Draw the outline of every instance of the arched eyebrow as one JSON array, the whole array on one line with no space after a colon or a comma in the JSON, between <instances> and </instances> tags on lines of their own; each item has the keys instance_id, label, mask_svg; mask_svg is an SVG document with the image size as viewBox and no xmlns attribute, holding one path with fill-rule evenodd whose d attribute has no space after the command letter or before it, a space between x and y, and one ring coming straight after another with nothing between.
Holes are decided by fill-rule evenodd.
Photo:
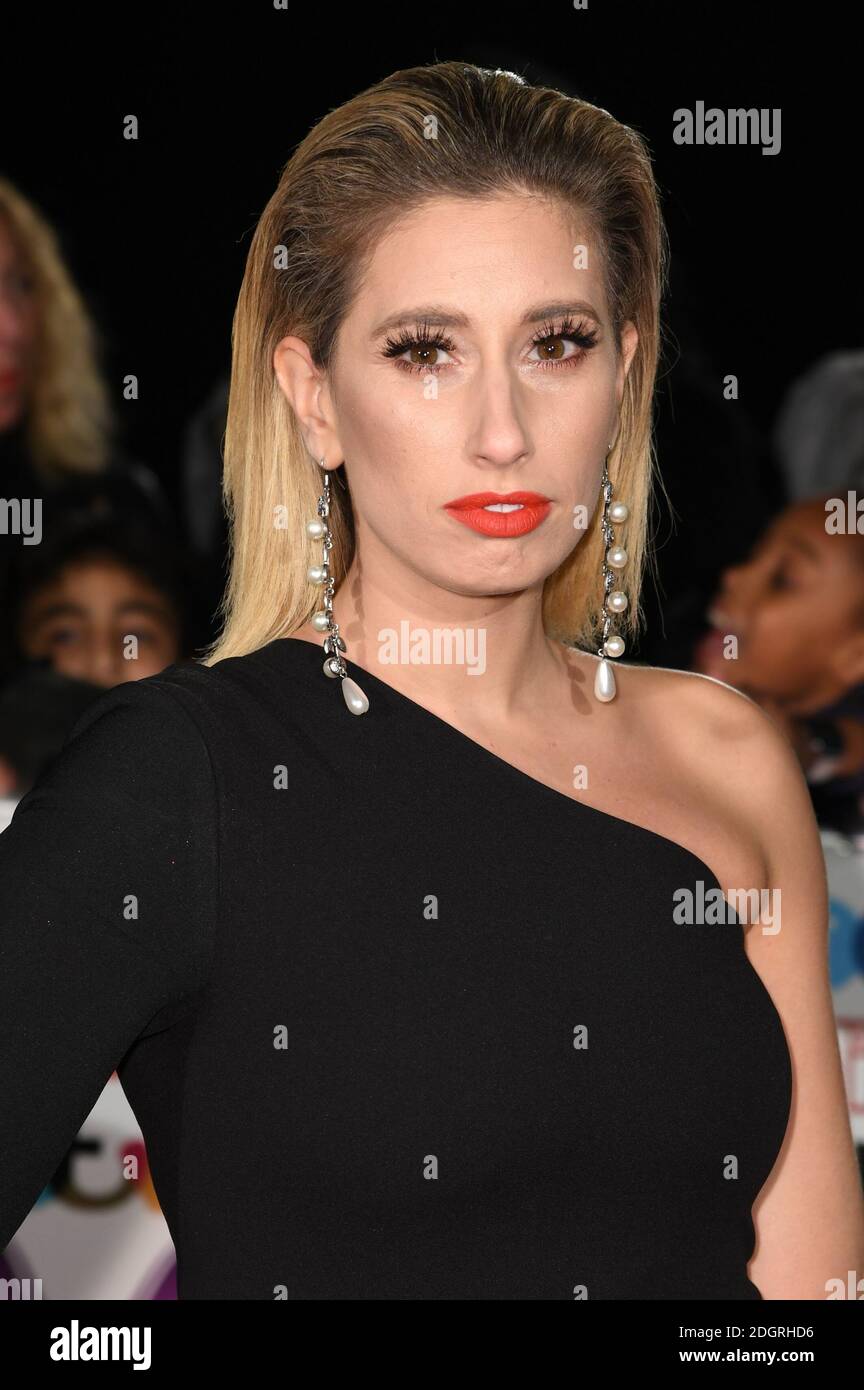
<instances>
[{"instance_id":1,"label":"arched eyebrow","mask_svg":"<svg viewBox=\"0 0 864 1390\"><path fill-rule=\"evenodd\" d=\"M401 310L379 322L373 329L370 336L376 338L387 332L419 322L425 323L432 327L445 328L466 328L471 326L471 319L465 314L441 305L426 305L411 309ZM544 303L530 307L521 318L519 326L528 326L547 319L555 319L568 316L590 317L599 325L603 322L594 307L586 301L571 301L567 300Z\"/></svg>"}]
</instances>

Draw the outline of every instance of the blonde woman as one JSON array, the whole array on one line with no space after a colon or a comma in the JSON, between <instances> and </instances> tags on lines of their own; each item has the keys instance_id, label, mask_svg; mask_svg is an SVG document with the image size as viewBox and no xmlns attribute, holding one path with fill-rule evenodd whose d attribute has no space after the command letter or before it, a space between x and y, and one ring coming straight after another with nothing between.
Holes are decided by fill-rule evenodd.
<instances>
[{"instance_id":1,"label":"blonde woman","mask_svg":"<svg viewBox=\"0 0 864 1390\"><path fill-rule=\"evenodd\" d=\"M4 1022L0 1240L12 1237L115 1066L144 1131L153 1180L177 1250L180 1299L821 1299L864 1260L864 1223L825 972L826 896L818 836L796 759L756 705L717 680L620 662L637 627L651 474L651 411L666 251L654 180L643 140L605 110L503 73L450 61L397 73L323 117L290 158L254 235L235 319L224 481L234 542L221 637L205 659L111 691L86 713L58 763L23 800L0 842ZM761 915L747 922L730 905L753 889Z\"/></svg>"}]
</instances>

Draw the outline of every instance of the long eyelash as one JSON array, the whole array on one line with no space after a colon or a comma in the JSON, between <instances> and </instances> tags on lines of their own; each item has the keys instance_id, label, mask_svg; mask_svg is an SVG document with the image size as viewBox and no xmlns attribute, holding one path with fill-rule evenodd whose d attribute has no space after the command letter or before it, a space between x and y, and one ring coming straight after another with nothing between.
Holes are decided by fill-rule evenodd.
<instances>
[{"instance_id":1,"label":"long eyelash","mask_svg":"<svg viewBox=\"0 0 864 1390\"><path fill-rule=\"evenodd\" d=\"M567 318L557 324L549 322L545 323L542 330L532 341L534 345L552 338L569 338L577 342L580 347L590 348L596 344L598 336L597 328L587 329L584 320L575 321L571 318Z\"/></svg>"},{"instance_id":2,"label":"long eyelash","mask_svg":"<svg viewBox=\"0 0 864 1390\"><path fill-rule=\"evenodd\" d=\"M583 319L576 321L569 317L556 324L549 322L545 323L542 329L532 340L532 347L552 339L565 338L574 342L581 350L579 355L557 361L550 359L538 365L545 370L574 365L598 343L598 333L596 328L588 329ZM403 353L412 347L431 348L452 352L456 346L452 340L431 330L429 323L421 323L416 330L403 329L398 334L387 339L382 355L387 358L400 358ZM397 366L410 372L430 372L437 373L450 364L428 365L397 361Z\"/></svg>"},{"instance_id":3,"label":"long eyelash","mask_svg":"<svg viewBox=\"0 0 864 1390\"><path fill-rule=\"evenodd\" d=\"M432 331L429 324L424 322L414 331L403 329L394 337L388 337L383 353L386 358L395 358L411 347L434 348L450 352L454 350L455 345L450 339ZM440 367L428 367L420 364L400 363L401 366L413 371L440 370Z\"/></svg>"}]
</instances>

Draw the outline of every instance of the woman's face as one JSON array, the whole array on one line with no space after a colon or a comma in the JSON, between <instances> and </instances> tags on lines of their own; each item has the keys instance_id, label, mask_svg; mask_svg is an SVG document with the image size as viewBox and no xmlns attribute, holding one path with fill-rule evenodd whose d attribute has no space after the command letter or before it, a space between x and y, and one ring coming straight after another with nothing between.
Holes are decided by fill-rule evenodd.
<instances>
[{"instance_id":1,"label":"woman's face","mask_svg":"<svg viewBox=\"0 0 864 1390\"><path fill-rule=\"evenodd\" d=\"M177 616L167 598L134 571L106 557L93 557L67 564L54 580L37 590L23 605L19 621L19 644L28 660L49 658L53 669L64 675L107 687L155 675L180 658Z\"/></svg>"},{"instance_id":2,"label":"woman's face","mask_svg":"<svg viewBox=\"0 0 864 1390\"><path fill-rule=\"evenodd\" d=\"M769 527L745 561L726 570L708 616L713 628L696 648L695 668L746 691L754 697L776 700L804 713L820 708L864 678L864 634L858 615L864 604L864 567L861 556L864 538L856 534L828 534L824 499L814 499L789 506ZM727 647L732 657L723 657Z\"/></svg>"},{"instance_id":3,"label":"woman's face","mask_svg":"<svg viewBox=\"0 0 864 1390\"><path fill-rule=\"evenodd\" d=\"M0 215L0 433L15 426L24 413L36 347L38 315L34 280L4 218Z\"/></svg>"},{"instance_id":4,"label":"woman's face","mask_svg":"<svg viewBox=\"0 0 864 1390\"><path fill-rule=\"evenodd\" d=\"M307 347L297 338L284 339L274 355L276 374L305 424L312 449L335 465L345 459L362 563L404 567L425 582L460 595L506 594L541 585L576 546L596 506L603 461L616 432L618 410L637 340L635 327L624 325L621 357L617 356L604 288L601 250L590 231L559 208L537 199L511 196L487 200L440 199L427 204L396 223L376 249L363 282L338 335L329 378L311 377ZM509 512L515 523L480 508L459 518L446 504L481 493L531 492L550 502L546 509ZM587 246L587 268L573 268L578 246ZM513 526L513 534L491 534L475 526Z\"/></svg>"}]
</instances>

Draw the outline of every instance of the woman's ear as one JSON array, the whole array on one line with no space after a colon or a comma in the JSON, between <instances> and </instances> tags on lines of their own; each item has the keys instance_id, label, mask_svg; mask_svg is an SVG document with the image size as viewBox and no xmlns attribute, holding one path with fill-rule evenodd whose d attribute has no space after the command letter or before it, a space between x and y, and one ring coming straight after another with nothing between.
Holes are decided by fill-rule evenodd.
<instances>
[{"instance_id":1,"label":"woman's ear","mask_svg":"<svg viewBox=\"0 0 864 1390\"><path fill-rule=\"evenodd\" d=\"M317 459L327 457L332 460L330 467L335 469L342 460L342 451L336 430L332 402L326 373L313 362L308 346L302 338L290 335L282 339L274 349L273 368L279 386L292 408L299 422L311 454Z\"/></svg>"},{"instance_id":2,"label":"woman's ear","mask_svg":"<svg viewBox=\"0 0 864 1390\"><path fill-rule=\"evenodd\" d=\"M616 386L617 401L620 408L623 397L626 379L633 361L638 343L638 331L633 323L629 320L624 323L621 332L621 347Z\"/></svg>"}]
</instances>

